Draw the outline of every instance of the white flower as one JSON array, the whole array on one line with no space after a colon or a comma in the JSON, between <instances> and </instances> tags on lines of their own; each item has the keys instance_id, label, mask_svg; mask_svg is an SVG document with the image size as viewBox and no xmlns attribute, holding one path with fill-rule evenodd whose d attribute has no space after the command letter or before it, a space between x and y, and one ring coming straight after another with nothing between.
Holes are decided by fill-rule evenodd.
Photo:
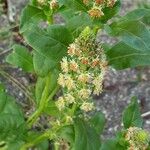
<instances>
[{"instance_id":1,"label":"white flower","mask_svg":"<svg viewBox=\"0 0 150 150\"><path fill-rule=\"evenodd\" d=\"M60 111L64 109L65 107L65 102L63 97L59 97L59 98L55 103L57 107Z\"/></svg>"},{"instance_id":2,"label":"white flower","mask_svg":"<svg viewBox=\"0 0 150 150\"><path fill-rule=\"evenodd\" d=\"M82 110L86 112L92 111L94 108L94 104L93 103L85 102L81 105L80 109L81 107L81 111Z\"/></svg>"},{"instance_id":3,"label":"white flower","mask_svg":"<svg viewBox=\"0 0 150 150\"><path fill-rule=\"evenodd\" d=\"M79 75L78 80L82 82L82 83L86 83L89 82L90 77L89 74L85 74L83 73Z\"/></svg>"},{"instance_id":4,"label":"white flower","mask_svg":"<svg viewBox=\"0 0 150 150\"><path fill-rule=\"evenodd\" d=\"M81 98L86 99L88 99L91 93L91 90L87 89L82 89L79 91L79 96L80 94Z\"/></svg>"},{"instance_id":5,"label":"white flower","mask_svg":"<svg viewBox=\"0 0 150 150\"><path fill-rule=\"evenodd\" d=\"M78 68L78 64L73 60L71 60L69 64L70 70L75 71L73 72L77 72Z\"/></svg>"},{"instance_id":6,"label":"white flower","mask_svg":"<svg viewBox=\"0 0 150 150\"><path fill-rule=\"evenodd\" d=\"M58 84L62 86L63 87L65 87L65 78L63 74L61 73L60 72L58 79Z\"/></svg>"},{"instance_id":7,"label":"white flower","mask_svg":"<svg viewBox=\"0 0 150 150\"><path fill-rule=\"evenodd\" d=\"M102 87L103 89L102 84L103 78L103 74L100 74L100 75L96 77L93 81L93 83L95 87L94 86L94 90L93 94L99 95L102 91Z\"/></svg>"},{"instance_id":8,"label":"white flower","mask_svg":"<svg viewBox=\"0 0 150 150\"><path fill-rule=\"evenodd\" d=\"M69 45L68 50L68 54L71 56L75 55L76 45L73 43Z\"/></svg>"},{"instance_id":9,"label":"white flower","mask_svg":"<svg viewBox=\"0 0 150 150\"><path fill-rule=\"evenodd\" d=\"M69 104L75 103L75 98L70 94L65 94L65 101Z\"/></svg>"},{"instance_id":10,"label":"white flower","mask_svg":"<svg viewBox=\"0 0 150 150\"><path fill-rule=\"evenodd\" d=\"M75 86L73 79L68 75L69 76L65 76L65 84L69 91L70 90L72 89L76 87Z\"/></svg>"},{"instance_id":11,"label":"white flower","mask_svg":"<svg viewBox=\"0 0 150 150\"><path fill-rule=\"evenodd\" d=\"M61 62L61 68L63 72L67 73L68 71L68 64L67 57L64 57Z\"/></svg>"},{"instance_id":12,"label":"white flower","mask_svg":"<svg viewBox=\"0 0 150 150\"><path fill-rule=\"evenodd\" d=\"M71 116L66 116L66 122L70 124L71 123L73 123L73 120Z\"/></svg>"}]
</instances>

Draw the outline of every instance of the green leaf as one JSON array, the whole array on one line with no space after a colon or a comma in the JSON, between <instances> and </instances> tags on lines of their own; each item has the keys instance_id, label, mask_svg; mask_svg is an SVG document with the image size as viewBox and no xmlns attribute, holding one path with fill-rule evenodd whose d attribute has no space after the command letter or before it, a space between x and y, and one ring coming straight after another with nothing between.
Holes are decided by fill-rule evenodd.
<instances>
[{"instance_id":1,"label":"green leaf","mask_svg":"<svg viewBox=\"0 0 150 150\"><path fill-rule=\"evenodd\" d=\"M37 75L43 77L45 76L57 66L57 63L56 62L41 54L36 51L34 51L33 58L33 63L35 71Z\"/></svg>"},{"instance_id":2,"label":"green leaf","mask_svg":"<svg viewBox=\"0 0 150 150\"><path fill-rule=\"evenodd\" d=\"M58 132L59 137L60 137L68 141L72 147L74 143L75 134L74 131L74 127L71 125L67 125L69 126L63 126Z\"/></svg>"},{"instance_id":3,"label":"green leaf","mask_svg":"<svg viewBox=\"0 0 150 150\"><path fill-rule=\"evenodd\" d=\"M109 50L108 49L107 56L108 60L110 65L117 69L134 68L132 67L141 66L149 66L150 64L150 52L148 51L139 50L135 49L134 48L129 46L123 42L120 42L114 46Z\"/></svg>"},{"instance_id":4,"label":"green leaf","mask_svg":"<svg viewBox=\"0 0 150 150\"><path fill-rule=\"evenodd\" d=\"M36 24L37 24L42 20L46 20L46 17L42 9L40 9L34 6L28 5L27 5L22 12L21 17L20 28L20 32L22 33L26 31L27 30L29 30L29 28L35 25Z\"/></svg>"},{"instance_id":5,"label":"green leaf","mask_svg":"<svg viewBox=\"0 0 150 150\"><path fill-rule=\"evenodd\" d=\"M29 29L29 31L24 33L24 37L28 44L39 53L44 56L49 58L50 60L55 62L59 62L65 54L66 54L68 45L72 42L72 36L68 30L62 25L52 25L48 27L47 30L40 29L39 27L35 27L31 29Z\"/></svg>"},{"instance_id":6,"label":"green leaf","mask_svg":"<svg viewBox=\"0 0 150 150\"><path fill-rule=\"evenodd\" d=\"M130 12L121 19L124 20L125 19L129 21L130 20L142 20L143 22L143 18L150 16L150 9L140 8L138 9L136 9Z\"/></svg>"},{"instance_id":7,"label":"green leaf","mask_svg":"<svg viewBox=\"0 0 150 150\"><path fill-rule=\"evenodd\" d=\"M48 115L52 116L59 117L60 114L58 109L54 101L50 100L52 101L49 101L44 110L44 114L45 113Z\"/></svg>"},{"instance_id":8,"label":"green leaf","mask_svg":"<svg viewBox=\"0 0 150 150\"><path fill-rule=\"evenodd\" d=\"M128 128L132 126L141 127L142 127L142 125L143 121L140 113L140 109L138 104L137 99L136 97L133 97L131 102L128 107L124 110L123 117L123 123L125 128Z\"/></svg>"},{"instance_id":9,"label":"green leaf","mask_svg":"<svg viewBox=\"0 0 150 150\"><path fill-rule=\"evenodd\" d=\"M51 93L57 86L57 80L59 72L58 70L54 70L45 77L38 77L36 85L35 95L36 97L36 103L39 104L44 90L48 79L49 81L50 79L50 84L48 86L49 92L48 94L50 93L51 95ZM48 98L49 95L47 95Z\"/></svg>"},{"instance_id":10,"label":"green leaf","mask_svg":"<svg viewBox=\"0 0 150 150\"><path fill-rule=\"evenodd\" d=\"M29 72L33 72L34 70L33 66L33 62L32 57L28 50L28 49L23 46L19 45L14 45L13 48L13 52L7 56L6 61L11 64L15 66L20 67L25 71Z\"/></svg>"},{"instance_id":11,"label":"green leaf","mask_svg":"<svg viewBox=\"0 0 150 150\"><path fill-rule=\"evenodd\" d=\"M105 122L106 122L104 114L100 112L96 112L98 113L95 113L94 117L93 115L90 121L91 124L95 129L97 133L97 134L101 134L104 128Z\"/></svg>"},{"instance_id":12,"label":"green leaf","mask_svg":"<svg viewBox=\"0 0 150 150\"><path fill-rule=\"evenodd\" d=\"M104 23L105 23L119 12L121 5L121 4L120 0L118 0L115 5L111 8L109 7L105 7L102 11L104 12L104 16L102 16L99 20Z\"/></svg>"},{"instance_id":13,"label":"green leaf","mask_svg":"<svg viewBox=\"0 0 150 150\"><path fill-rule=\"evenodd\" d=\"M96 132L94 128L90 127L87 123L83 121L78 119L79 120L76 120L74 125L75 133L75 138L74 149L77 150L99 150L100 148L100 138L98 134Z\"/></svg>"},{"instance_id":14,"label":"green leaf","mask_svg":"<svg viewBox=\"0 0 150 150\"><path fill-rule=\"evenodd\" d=\"M58 1L62 3L60 4L63 4L69 8L73 9L77 11L82 10L83 11L87 11L88 10L86 6L83 2L82 0L71 0L73 1L67 0L60 0Z\"/></svg>"},{"instance_id":15,"label":"green leaf","mask_svg":"<svg viewBox=\"0 0 150 150\"><path fill-rule=\"evenodd\" d=\"M20 147L24 142L26 134L26 129L24 120L22 112L21 112L19 107L16 104L13 98L9 96L4 92L0 92L0 133L1 131L0 138L0 144L3 140L5 144L4 147L5 147L6 145L7 149L16 150L20 150Z\"/></svg>"},{"instance_id":16,"label":"green leaf","mask_svg":"<svg viewBox=\"0 0 150 150\"><path fill-rule=\"evenodd\" d=\"M117 24L118 25L114 24L111 27L111 28L115 34L113 35L119 35L122 39L122 41L113 46L110 50L107 51L108 61L109 59L109 64L116 68L117 69L125 69L125 68L141 66L150 65L150 58L149 60L150 52L150 32L146 26L142 23L137 21L124 21Z\"/></svg>"},{"instance_id":17,"label":"green leaf","mask_svg":"<svg viewBox=\"0 0 150 150\"><path fill-rule=\"evenodd\" d=\"M100 149L101 150L127 150L127 147L125 145L123 146L120 145L118 140L116 139L108 139L110 140L106 140L105 143L104 141Z\"/></svg>"}]
</instances>

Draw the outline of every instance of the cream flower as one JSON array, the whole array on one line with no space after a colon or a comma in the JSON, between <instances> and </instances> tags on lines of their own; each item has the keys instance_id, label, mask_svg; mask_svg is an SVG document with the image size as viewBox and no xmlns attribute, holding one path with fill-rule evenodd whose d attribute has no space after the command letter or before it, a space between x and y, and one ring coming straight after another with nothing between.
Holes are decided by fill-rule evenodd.
<instances>
[{"instance_id":1,"label":"cream flower","mask_svg":"<svg viewBox=\"0 0 150 150\"><path fill-rule=\"evenodd\" d=\"M136 127L130 127L127 132L126 136L125 137L126 141L130 142L129 143L129 147L128 150L130 150L132 148L134 150L146 150L148 146L148 144L150 141L150 137L148 132L140 128Z\"/></svg>"},{"instance_id":2,"label":"cream flower","mask_svg":"<svg viewBox=\"0 0 150 150\"><path fill-rule=\"evenodd\" d=\"M75 98L70 94L65 94L65 99L66 103L70 104L75 103Z\"/></svg>"},{"instance_id":3,"label":"cream flower","mask_svg":"<svg viewBox=\"0 0 150 150\"><path fill-rule=\"evenodd\" d=\"M82 82L82 83L86 83L89 82L90 77L89 74L85 74L83 73L79 75L78 80Z\"/></svg>"},{"instance_id":4,"label":"cream flower","mask_svg":"<svg viewBox=\"0 0 150 150\"><path fill-rule=\"evenodd\" d=\"M82 110L86 112L92 111L94 108L94 104L93 103L85 102L81 105L80 109L81 107L81 111Z\"/></svg>"},{"instance_id":5,"label":"cream flower","mask_svg":"<svg viewBox=\"0 0 150 150\"><path fill-rule=\"evenodd\" d=\"M59 98L55 103L57 107L60 111L64 109L65 107L65 101L63 97L59 97Z\"/></svg>"},{"instance_id":6,"label":"cream flower","mask_svg":"<svg viewBox=\"0 0 150 150\"><path fill-rule=\"evenodd\" d=\"M68 71L68 64L67 57L64 57L61 62L61 68L63 72L67 73Z\"/></svg>"},{"instance_id":7,"label":"cream flower","mask_svg":"<svg viewBox=\"0 0 150 150\"><path fill-rule=\"evenodd\" d=\"M79 92L80 97L84 99L88 99L91 93L91 90L87 89L81 89Z\"/></svg>"},{"instance_id":8,"label":"cream flower","mask_svg":"<svg viewBox=\"0 0 150 150\"><path fill-rule=\"evenodd\" d=\"M53 9L59 8L58 7L59 5L57 0L51 0L50 4L50 8Z\"/></svg>"},{"instance_id":9,"label":"cream flower","mask_svg":"<svg viewBox=\"0 0 150 150\"><path fill-rule=\"evenodd\" d=\"M75 88L75 84L73 79L68 75L69 76L65 76L65 84L69 91L70 90L72 89Z\"/></svg>"},{"instance_id":10,"label":"cream flower","mask_svg":"<svg viewBox=\"0 0 150 150\"><path fill-rule=\"evenodd\" d=\"M102 92L102 87L103 89L102 84L103 78L103 74L100 74L100 75L96 77L93 81L93 83L94 87L95 85L93 94L98 95Z\"/></svg>"},{"instance_id":11,"label":"cream flower","mask_svg":"<svg viewBox=\"0 0 150 150\"><path fill-rule=\"evenodd\" d=\"M78 68L78 64L73 60L72 59L69 63L69 66L70 70L71 70L75 72L77 72Z\"/></svg>"},{"instance_id":12,"label":"cream flower","mask_svg":"<svg viewBox=\"0 0 150 150\"><path fill-rule=\"evenodd\" d=\"M68 48L68 55L72 56L75 55L76 46L73 42L73 44L70 44Z\"/></svg>"},{"instance_id":13,"label":"cream flower","mask_svg":"<svg viewBox=\"0 0 150 150\"><path fill-rule=\"evenodd\" d=\"M73 120L71 116L66 116L66 122L70 124L73 123Z\"/></svg>"},{"instance_id":14,"label":"cream flower","mask_svg":"<svg viewBox=\"0 0 150 150\"><path fill-rule=\"evenodd\" d=\"M63 87L65 87L65 78L63 74L61 73L60 72L58 79L58 84L62 86Z\"/></svg>"}]
</instances>

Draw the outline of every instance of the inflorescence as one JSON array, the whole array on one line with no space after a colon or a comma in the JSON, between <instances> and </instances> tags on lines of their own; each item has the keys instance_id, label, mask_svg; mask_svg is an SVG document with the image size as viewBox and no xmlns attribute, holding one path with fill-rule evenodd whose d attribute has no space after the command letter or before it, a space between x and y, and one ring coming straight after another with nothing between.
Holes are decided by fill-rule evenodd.
<instances>
[{"instance_id":1,"label":"inflorescence","mask_svg":"<svg viewBox=\"0 0 150 150\"><path fill-rule=\"evenodd\" d=\"M102 91L102 89L103 79L106 71L107 65L106 57L104 52L101 46L96 41L96 37L90 28L87 27L80 35L75 41L75 42L69 45L68 50L68 55L64 57L63 58L61 62L61 73L59 74L58 83L62 88L63 90L63 95L56 100L56 105L60 111L62 111L66 112L66 109L75 107L80 108L80 110L86 113L87 112L94 110L94 104L93 104L91 95L94 94L99 95ZM68 117L68 121L72 119Z\"/></svg>"},{"instance_id":2,"label":"inflorescence","mask_svg":"<svg viewBox=\"0 0 150 150\"><path fill-rule=\"evenodd\" d=\"M140 128L136 127L130 127L128 130L125 138L127 142L128 141L129 142L129 146L128 150L146 150L148 147L148 145L150 141L150 137L148 132Z\"/></svg>"},{"instance_id":3,"label":"inflorescence","mask_svg":"<svg viewBox=\"0 0 150 150\"><path fill-rule=\"evenodd\" d=\"M89 12L88 10L89 15L93 18L99 18L103 16L104 16L104 14L103 9L107 7L108 7L112 8L115 4L117 0L83 0L83 2L86 6L90 7Z\"/></svg>"}]
</instances>

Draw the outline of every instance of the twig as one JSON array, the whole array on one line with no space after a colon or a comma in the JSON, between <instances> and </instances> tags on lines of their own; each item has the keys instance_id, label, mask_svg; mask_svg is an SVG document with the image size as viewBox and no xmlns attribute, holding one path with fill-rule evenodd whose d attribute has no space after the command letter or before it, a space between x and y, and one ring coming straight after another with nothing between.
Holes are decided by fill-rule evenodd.
<instances>
[{"instance_id":1,"label":"twig","mask_svg":"<svg viewBox=\"0 0 150 150\"><path fill-rule=\"evenodd\" d=\"M150 116L150 111L149 111L145 113L144 113L141 115L143 118L149 116Z\"/></svg>"}]
</instances>

